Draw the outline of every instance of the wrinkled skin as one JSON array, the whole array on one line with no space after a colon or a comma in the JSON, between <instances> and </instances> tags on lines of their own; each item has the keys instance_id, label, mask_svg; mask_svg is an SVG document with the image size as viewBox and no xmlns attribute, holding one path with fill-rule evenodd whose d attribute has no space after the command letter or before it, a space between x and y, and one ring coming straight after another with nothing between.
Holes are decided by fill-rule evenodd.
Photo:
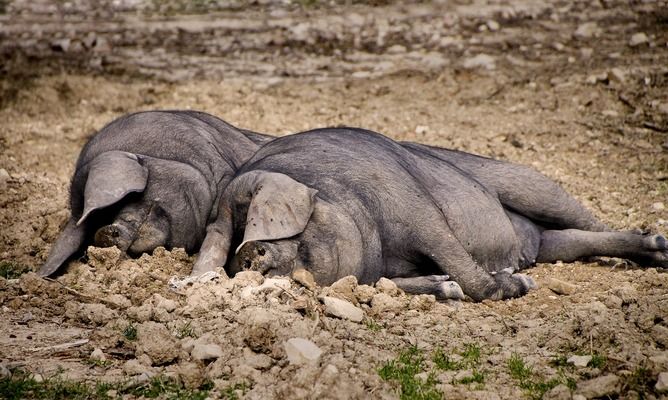
<instances>
[{"instance_id":1,"label":"wrinkled skin","mask_svg":"<svg viewBox=\"0 0 668 400\"><path fill-rule=\"evenodd\" d=\"M535 285L529 277L515 272L538 262L568 261L594 255L619 256L653 264L666 264L666 240L660 235L648 236L627 232L611 232L579 203L546 177L529 168L463 153L410 143L397 143L379 134L358 129L334 128L317 130L280 138L266 144L240 169L223 194L217 219L209 227L192 274L199 274L226 265L231 274L249 268L270 275L288 275L298 267L310 270L319 284L326 285L346 275L355 275L361 283L371 283L382 277L391 278L406 291L413 293L431 293L440 298L502 299L521 296Z\"/></svg>"},{"instance_id":2,"label":"wrinkled skin","mask_svg":"<svg viewBox=\"0 0 668 400\"><path fill-rule=\"evenodd\" d=\"M53 245L47 260L38 273L43 276L52 275L62 267L67 260L91 243L100 246L115 246L133 256L150 251L159 246L184 248L190 252L197 251L203 239L207 223L215 218L221 193L239 166L253 154L260 144L271 139L267 136L240 130L219 119L205 113L190 111L150 111L126 115L111 122L90 139L80 153L70 187L71 218Z\"/></svg>"}]
</instances>

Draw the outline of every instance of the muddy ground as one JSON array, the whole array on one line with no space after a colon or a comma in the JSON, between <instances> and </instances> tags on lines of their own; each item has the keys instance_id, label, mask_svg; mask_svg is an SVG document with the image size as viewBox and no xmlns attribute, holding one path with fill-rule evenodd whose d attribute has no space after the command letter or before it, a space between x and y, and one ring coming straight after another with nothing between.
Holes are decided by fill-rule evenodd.
<instances>
[{"instance_id":1,"label":"muddy ground","mask_svg":"<svg viewBox=\"0 0 668 400\"><path fill-rule=\"evenodd\" d=\"M614 259L537 266L527 272L542 286L523 298L505 301L439 303L427 296L407 296L382 283L376 289L346 280L331 288L310 288L289 279L267 280L252 274L170 290L169 278L188 273L194 258L177 249L125 260L113 249L91 249L55 281L40 280L33 273L45 259L51 244L67 218L67 186L80 148L94 131L123 113L149 109L196 109L209 112L243 128L281 134L322 126L353 125L380 131L394 138L454 148L530 165L559 182L610 226L668 234L668 5L664 2L620 2L436 1L407 6L392 2L320 1L193 2L125 0L110 2L0 1L0 256L4 278L0 278L0 359L3 385L29 372L38 381L123 382L95 393L96 397L150 396L138 390L159 378L196 391L179 395L259 398L541 398L665 398L668 381L668 275L663 271ZM365 312L361 323L328 315L320 298L324 295L346 299ZM291 338L308 338L323 352L315 361L289 361L285 346ZM549 289L551 277L572 284L566 294Z\"/></svg>"}]
</instances>

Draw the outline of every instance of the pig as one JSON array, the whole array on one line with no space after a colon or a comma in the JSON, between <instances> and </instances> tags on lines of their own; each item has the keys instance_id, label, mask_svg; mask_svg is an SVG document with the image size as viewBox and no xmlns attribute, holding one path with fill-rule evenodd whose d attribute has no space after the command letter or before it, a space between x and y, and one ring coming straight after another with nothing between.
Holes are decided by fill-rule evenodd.
<instances>
[{"instance_id":1,"label":"pig","mask_svg":"<svg viewBox=\"0 0 668 400\"><path fill-rule=\"evenodd\" d=\"M406 292L434 294L438 299L504 299L522 296L536 286L531 277L517 272L538 262L569 261L593 255L625 257L643 263L668 265L666 238L660 235L644 235L631 232L613 232L554 182L530 168L460 152L412 143L398 143L378 133L354 128L327 128L286 136L266 143L243 165L223 192L216 220L210 223L191 275L198 275L224 266L231 275L243 270L256 270L268 275L289 275L297 268L308 269L320 285L328 285L344 276L355 275L360 283L372 283L383 277L391 279Z\"/></svg>"},{"instance_id":2,"label":"pig","mask_svg":"<svg viewBox=\"0 0 668 400\"><path fill-rule=\"evenodd\" d=\"M47 260L37 272L42 276L52 275L69 259L87 244L107 247L115 246L132 256L151 251L159 246L184 248L189 252L195 252L202 242L208 222L215 219L222 190L232 178L237 168L254 153L257 148L272 137L249 131L243 131L209 114L193 111L146 111L123 116L106 125L85 144L78 158L70 187L71 217L53 245Z\"/></svg>"}]
</instances>

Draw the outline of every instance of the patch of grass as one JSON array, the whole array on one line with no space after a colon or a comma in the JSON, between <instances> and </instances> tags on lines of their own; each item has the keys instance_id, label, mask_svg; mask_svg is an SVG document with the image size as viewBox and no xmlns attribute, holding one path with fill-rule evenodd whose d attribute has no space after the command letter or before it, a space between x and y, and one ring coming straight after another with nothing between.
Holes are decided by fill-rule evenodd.
<instances>
[{"instance_id":1,"label":"patch of grass","mask_svg":"<svg viewBox=\"0 0 668 400\"><path fill-rule=\"evenodd\" d=\"M250 385L245 382L240 382L242 383L237 383L233 385L230 385L224 388L220 393L222 398L230 400L238 400L239 396L237 395L237 391L241 391L243 395L250 389Z\"/></svg>"},{"instance_id":2,"label":"patch of grass","mask_svg":"<svg viewBox=\"0 0 668 400\"><path fill-rule=\"evenodd\" d=\"M46 399L63 400L67 399L84 400L106 400L112 398L107 394L111 390L116 391L117 398L126 395L138 397L153 398L159 397L180 400L203 400L209 396L209 391L214 387L210 381L195 389L190 389L175 381L165 377L159 376L142 385L136 386L128 386L126 382L102 382L90 383L65 380L58 376L38 381L34 379L33 375L25 371L15 370L11 377L0 379L0 398L9 400L28 399Z\"/></svg>"},{"instance_id":3,"label":"patch of grass","mask_svg":"<svg viewBox=\"0 0 668 400\"><path fill-rule=\"evenodd\" d=\"M475 370L474 370L472 376L463 378L457 381L456 383L465 384L469 384L473 383L484 384L485 380L485 376L483 371Z\"/></svg>"},{"instance_id":4,"label":"patch of grass","mask_svg":"<svg viewBox=\"0 0 668 400\"><path fill-rule=\"evenodd\" d=\"M629 377L626 383L629 389L636 391L639 395L639 399L646 399L646 394L651 391L655 382L652 378L651 372L647 369L643 367L637 367Z\"/></svg>"},{"instance_id":5,"label":"patch of grass","mask_svg":"<svg viewBox=\"0 0 668 400\"><path fill-rule=\"evenodd\" d=\"M432 355L432 361L434 362L438 369L445 370L459 370L474 367L479 364L481 356L481 349L479 345L474 343L467 343L459 354L463 358L459 361L453 361L449 355L444 353L442 349L438 346Z\"/></svg>"},{"instance_id":6,"label":"patch of grass","mask_svg":"<svg viewBox=\"0 0 668 400\"><path fill-rule=\"evenodd\" d=\"M470 365L477 365L480 360L481 350L478 344L473 343L465 344L464 349L461 354L463 361Z\"/></svg>"},{"instance_id":7,"label":"patch of grass","mask_svg":"<svg viewBox=\"0 0 668 400\"><path fill-rule=\"evenodd\" d=\"M376 321L371 318L370 318L365 321L365 324L368 329L373 332L379 332L382 328L382 326L376 322Z\"/></svg>"},{"instance_id":8,"label":"patch of grass","mask_svg":"<svg viewBox=\"0 0 668 400\"><path fill-rule=\"evenodd\" d=\"M507 363L510 376L517 381L520 388L524 389L531 399L541 399L545 393L558 385L562 383L568 384L568 382L564 382L560 379L555 378L545 381L542 379L535 377L531 367L527 366L522 358L517 354L513 354ZM575 381L571 382L574 386Z\"/></svg>"},{"instance_id":9,"label":"patch of grass","mask_svg":"<svg viewBox=\"0 0 668 400\"><path fill-rule=\"evenodd\" d=\"M595 354L592 354L592 359L588 362L587 366L590 367L595 368L602 369L606 366L607 362L607 358L605 355L601 355L597 353L593 353Z\"/></svg>"},{"instance_id":10,"label":"patch of grass","mask_svg":"<svg viewBox=\"0 0 668 400\"><path fill-rule=\"evenodd\" d=\"M131 323L130 323L124 328L123 332L123 336L128 340L131 341L135 341L137 338L137 329L135 325Z\"/></svg>"},{"instance_id":11,"label":"patch of grass","mask_svg":"<svg viewBox=\"0 0 668 400\"><path fill-rule=\"evenodd\" d=\"M432 360L438 369L447 371L450 370L456 370L460 369L460 363L455 361L451 360L450 356L444 352L440 347L437 347L432 354Z\"/></svg>"},{"instance_id":12,"label":"patch of grass","mask_svg":"<svg viewBox=\"0 0 668 400\"><path fill-rule=\"evenodd\" d=\"M15 262L7 261L0 261L0 277L7 279L16 279L28 272L32 270L28 267Z\"/></svg>"},{"instance_id":13,"label":"patch of grass","mask_svg":"<svg viewBox=\"0 0 668 400\"><path fill-rule=\"evenodd\" d=\"M104 360L94 359L89 358L86 362L88 364L95 367L100 367L105 368L110 366L113 364L112 361L108 360Z\"/></svg>"},{"instance_id":14,"label":"patch of grass","mask_svg":"<svg viewBox=\"0 0 668 400\"><path fill-rule=\"evenodd\" d=\"M191 324L191 321L187 321L184 325L177 329L176 336L177 338L182 339L186 337L197 338L197 336Z\"/></svg>"},{"instance_id":15,"label":"patch of grass","mask_svg":"<svg viewBox=\"0 0 668 400\"><path fill-rule=\"evenodd\" d=\"M424 380L416 376L425 371L425 361L423 353L416 346L412 346L401 352L395 360L390 360L378 369L378 374L383 380L397 382L400 386L400 399L404 400L413 399L422 399L427 400L443 398L443 393L435 388L436 380L431 372Z\"/></svg>"}]
</instances>

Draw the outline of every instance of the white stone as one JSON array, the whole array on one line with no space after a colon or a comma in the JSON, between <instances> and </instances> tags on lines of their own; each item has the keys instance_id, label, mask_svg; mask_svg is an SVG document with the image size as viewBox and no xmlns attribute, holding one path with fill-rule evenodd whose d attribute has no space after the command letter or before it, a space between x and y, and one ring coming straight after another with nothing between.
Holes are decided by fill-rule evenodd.
<instances>
[{"instance_id":1,"label":"white stone","mask_svg":"<svg viewBox=\"0 0 668 400\"><path fill-rule=\"evenodd\" d=\"M208 360L218 358L222 356L223 354L222 348L216 344L208 344L196 343L193 347L191 354L192 357L197 360Z\"/></svg>"},{"instance_id":2,"label":"white stone","mask_svg":"<svg viewBox=\"0 0 668 400\"><path fill-rule=\"evenodd\" d=\"M403 307L403 304L398 300L385 293L379 293L374 295L371 301L371 306L374 311L378 313L387 312L387 311L396 312L400 311Z\"/></svg>"},{"instance_id":3,"label":"white stone","mask_svg":"<svg viewBox=\"0 0 668 400\"><path fill-rule=\"evenodd\" d=\"M102 350L99 348L95 348L91 353L89 357L91 360L102 361L106 360L106 357Z\"/></svg>"},{"instance_id":4,"label":"white stone","mask_svg":"<svg viewBox=\"0 0 668 400\"><path fill-rule=\"evenodd\" d=\"M325 313L329 315L355 322L361 322L364 317L364 311L345 300L332 297L323 297L323 301L325 306Z\"/></svg>"},{"instance_id":5,"label":"white stone","mask_svg":"<svg viewBox=\"0 0 668 400\"><path fill-rule=\"evenodd\" d=\"M463 61L463 67L467 69L483 68L489 70L495 69L495 58L489 55L485 54L478 54L478 55L468 58Z\"/></svg>"},{"instance_id":6,"label":"white stone","mask_svg":"<svg viewBox=\"0 0 668 400\"><path fill-rule=\"evenodd\" d=\"M578 27L574 33L574 36L578 38L591 38L600 35L601 31L596 22L587 22L578 26Z\"/></svg>"},{"instance_id":7,"label":"white stone","mask_svg":"<svg viewBox=\"0 0 668 400\"><path fill-rule=\"evenodd\" d=\"M613 374L606 375L578 383L576 391L577 393L586 397L587 398L596 398L618 394L620 378Z\"/></svg>"},{"instance_id":8,"label":"white stone","mask_svg":"<svg viewBox=\"0 0 668 400\"><path fill-rule=\"evenodd\" d=\"M668 392L668 372L660 372L658 376L656 385L655 386L656 391L661 393L662 392Z\"/></svg>"},{"instance_id":9,"label":"white stone","mask_svg":"<svg viewBox=\"0 0 668 400\"><path fill-rule=\"evenodd\" d=\"M500 28L500 24L497 22L493 20L489 20L486 24L490 31L498 31Z\"/></svg>"},{"instance_id":10,"label":"white stone","mask_svg":"<svg viewBox=\"0 0 668 400\"><path fill-rule=\"evenodd\" d=\"M644 32L640 32L632 35L629 41L629 46L634 47L644 44L648 43L649 40L647 36Z\"/></svg>"},{"instance_id":11,"label":"white stone","mask_svg":"<svg viewBox=\"0 0 668 400\"><path fill-rule=\"evenodd\" d=\"M567 362L577 367L586 367L591 360L593 356L585 355L586 356L573 355L567 359Z\"/></svg>"},{"instance_id":12,"label":"white stone","mask_svg":"<svg viewBox=\"0 0 668 400\"><path fill-rule=\"evenodd\" d=\"M289 363L294 365L317 364L323 351L314 343L308 339L300 338L292 338L283 343Z\"/></svg>"},{"instance_id":13,"label":"white stone","mask_svg":"<svg viewBox=\"0 0 668 400\"><path fill-rule=\"evenodd\" d=\"M0 189L4 190L7 186L7 182L9 181L10 177L9 173L3 168L0 168Z\"/></svg>"},{"instance_id":14,"label":"white stone","mask_svg":"<svg viewBox=\"0 0 668 400\"><path fill-rule=\"evenodd\" d=\"M399 294L399 290L395 282L387 278L381 277L375 285L376 290L379 292L388 294L392 296Z\"/></svg>"},{"instance_id":15,"label":"white stone","mask_svg":"<svg viewBox=\"0 0 668 400\"><path fill-rule=\"evenodd\" d=\"M664 203L660 202L656 202L652 204L652 209L655 211L662 211L666 208L665 207Z\"/></svg>"}]
</instances>

